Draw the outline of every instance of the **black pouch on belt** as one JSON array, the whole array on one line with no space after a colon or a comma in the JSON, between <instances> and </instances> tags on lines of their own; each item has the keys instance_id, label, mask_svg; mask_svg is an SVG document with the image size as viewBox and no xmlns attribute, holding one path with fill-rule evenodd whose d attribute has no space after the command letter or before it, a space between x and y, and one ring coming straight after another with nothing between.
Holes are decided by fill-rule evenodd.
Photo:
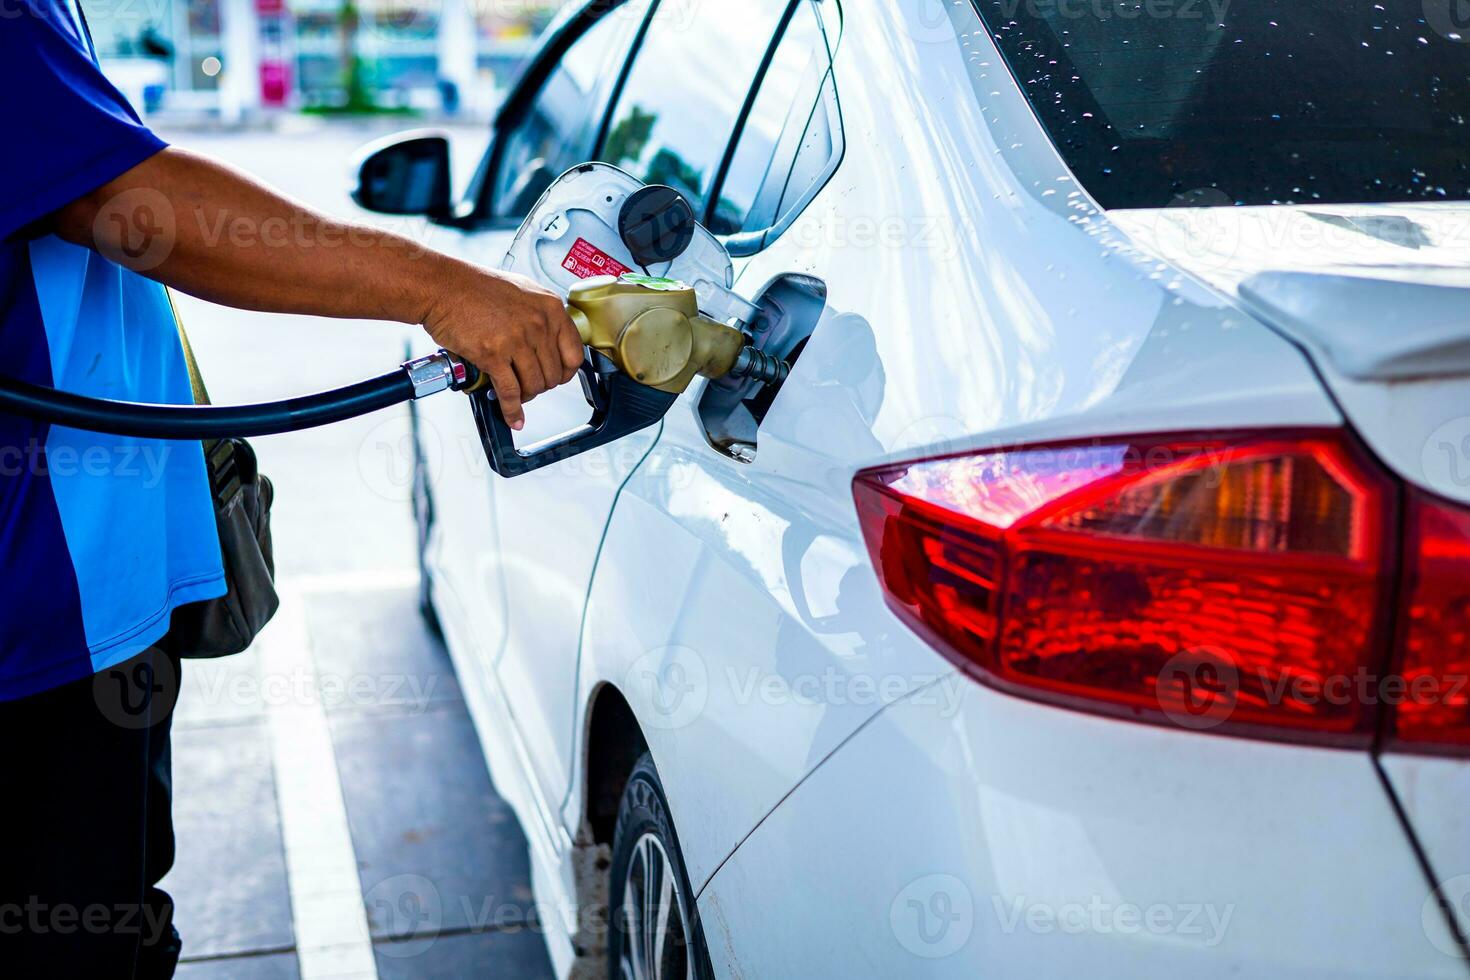
<instances>
[{"instance_id":1,"label":"black pouch on belt","mask_svg":"<svg viewBox=\"0 0 1470 980\"><path fill-rule=\"evenodd\" d=\"M271 482L259 472L255 452L244 439L205 440L203 447L218 530L227 589L226 596L177 608L171 618L168 642L184 658L211 659L243 652L280 607L275 587L270 515L274 492ZM176 309L176 320L196 403L208 404L210 400Z\"/></svg>"}]
</instances>

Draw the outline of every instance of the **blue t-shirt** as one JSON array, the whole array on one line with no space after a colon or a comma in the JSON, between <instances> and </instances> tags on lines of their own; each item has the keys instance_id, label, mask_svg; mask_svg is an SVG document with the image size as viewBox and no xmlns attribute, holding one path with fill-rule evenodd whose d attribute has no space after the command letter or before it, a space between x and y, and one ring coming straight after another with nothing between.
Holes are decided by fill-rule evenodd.
<instances>
[{"instance_id":1,"label":"blue t-shirt","mask_svg":"<svg viewBox=\"0 0 1470 980\"><path fill-rule=\"evenodd\" d=\"M88 676L131 657L162 637L174 607L225 593L215 519L200 444L122 438L71 430L0 413L0 701L15 699ZM27 0L0 27L0 91L6 92L0 171L0 373L82 394L130 401L187 404L193 399L169 300L163 287L89 250L32 230L38 220L126 172L164 148L99 70L86 33L68 0ZM149 221L167 218L144 210Z\"/></svg>"}]
</instances>

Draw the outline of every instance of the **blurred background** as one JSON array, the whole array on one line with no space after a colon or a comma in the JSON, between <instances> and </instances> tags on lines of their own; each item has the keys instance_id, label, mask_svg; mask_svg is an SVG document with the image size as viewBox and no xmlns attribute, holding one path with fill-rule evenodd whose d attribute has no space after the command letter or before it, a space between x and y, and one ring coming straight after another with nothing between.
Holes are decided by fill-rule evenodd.
<instances>
[{"instance_id":1,"label":"blurred background","mask_svg":"<svg viewBox=\"0 0 1470 980\"><path fill-rule=\"evenodd\" d=\"M105 71L153 124L215 123L227 126L267 122L284 114L424 116L478 121L489 117L532 49L534 39L566 3L562 0L89 0L83 3Z\"/></svg>"}]
</instances>

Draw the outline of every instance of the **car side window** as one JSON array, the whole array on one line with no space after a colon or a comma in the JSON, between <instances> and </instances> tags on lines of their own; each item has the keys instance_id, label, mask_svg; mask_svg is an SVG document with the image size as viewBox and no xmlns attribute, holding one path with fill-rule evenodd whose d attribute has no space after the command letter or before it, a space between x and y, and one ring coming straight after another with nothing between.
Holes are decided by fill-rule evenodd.
<instances>
[{"instance_id":1,"label":"car side window","mask_svg":"<svg viewBox=\"0 0 1470 980\"><path fill-rule=\"evenodd\" d=\"M802 0L775 52L739 139L710 221L710 230L721 236L756 234L789 222L825 182L841 154L841 128L837 113L830 51L815 0Z\"/></svg>"},{"instance_id":2,"label":"car side window","mask_svg":"<svg viewBox=\"0 0 1470 980\"><path fill-rule=\"evenodd\" d=\"M654 14L618 100L599 159L625 169L644 182L670 185L687 196L699 214L703 211L743 107L788 4L788 0L663 0Z\"/></svg>"},{"instance_id":3,"label":"car side window","mask_svg":"<svg viewBox=\"0 0 1470 980\"><path fill-rule=\"evenodd\" d=\"M506 141L497 168L491 213L500 218L522 219L556 177L575 166L593 159L600 124L633 40L649 6L649 0L634 0L611 9L570 46L546 80L523 118L501 138Z\"/></svg>"}]
</instances>

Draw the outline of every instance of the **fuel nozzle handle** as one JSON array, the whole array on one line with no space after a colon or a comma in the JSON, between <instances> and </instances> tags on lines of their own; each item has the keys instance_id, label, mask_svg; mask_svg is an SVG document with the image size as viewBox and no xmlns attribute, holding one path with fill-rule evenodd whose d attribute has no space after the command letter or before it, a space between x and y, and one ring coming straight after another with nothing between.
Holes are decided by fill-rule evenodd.
<instances>
[{"instance_id":1,"label":"fuel nozzle handle","mask_svg":"<svg viewBox=\"0 0 1470 980\"><path fill-rule=\"evenodd\" d=\"M740 330L700 314L694 289L677 281L640 276L587 279L572 290L566 309L585 347L597 352L639 384L673 394L681 394L696 376L746 378L768 385L780 385L789 378L790 364L753 346ZM449 389L471 394L489 388L488 377L452 352L442 351L405 363L417 399Z\"/></svg>"},{"instance_id":2,"label":"fuel nozzle handle","mask_svg":"<svg viewBox=\"0 0 1470 980\"><path fill-rule=\"evenodd\" d=\"M722 370L723 360L717 360L713 365L707 365L708 377L720 377L747 378L768 385L780 385L786 381L790 372L789 363L773 355L767 354L750 344L744 344L736 355L733 362L727 370ZM568 305L567 310L581 337L585 346L593 346L591 339L594 335L594 328L586 313L577 306ZM732 328L711 321L700 315L694 323L695 331L713 331L719 334Z\"/></svg>"},{"instance_id":3,"label":"fuel nozzle handle","mask_svg":"<svg viewBox=\"0 0 1470 980\"><path fill-rule=\"evenodd\" d=\"M675 394L683 393L696 376L716 379L729 376L751 378L770 385L784 382L790 370L786 362L753 348L743 331L700 314L696 290L682 282L645 276L628 275L588 279L572 288L567 308L585 343L642 385Z\"/></svg>"},{"instance_id":4,"label":"fuel nozzle handle","mask_svg":"<svg viewBox=\"0 0 1470 980\"><path fill-rule=\"evenodd\" d=\"M459 373L452 386L468 393L488 460L495 472L508 478L523 475L613 442L659 423L697 375L709 378L748 377L769 384L781 384L790 372L787 363L753 348L740 330L700 314L695 289L675 281L636 276L588 279L571 289L567 309L589 353L580 371L582 389L593 412L586 424L530 446L518 447L493 391L475 369L443 351L439 356L450 359Z\"/></svg>"}]
</instances>

